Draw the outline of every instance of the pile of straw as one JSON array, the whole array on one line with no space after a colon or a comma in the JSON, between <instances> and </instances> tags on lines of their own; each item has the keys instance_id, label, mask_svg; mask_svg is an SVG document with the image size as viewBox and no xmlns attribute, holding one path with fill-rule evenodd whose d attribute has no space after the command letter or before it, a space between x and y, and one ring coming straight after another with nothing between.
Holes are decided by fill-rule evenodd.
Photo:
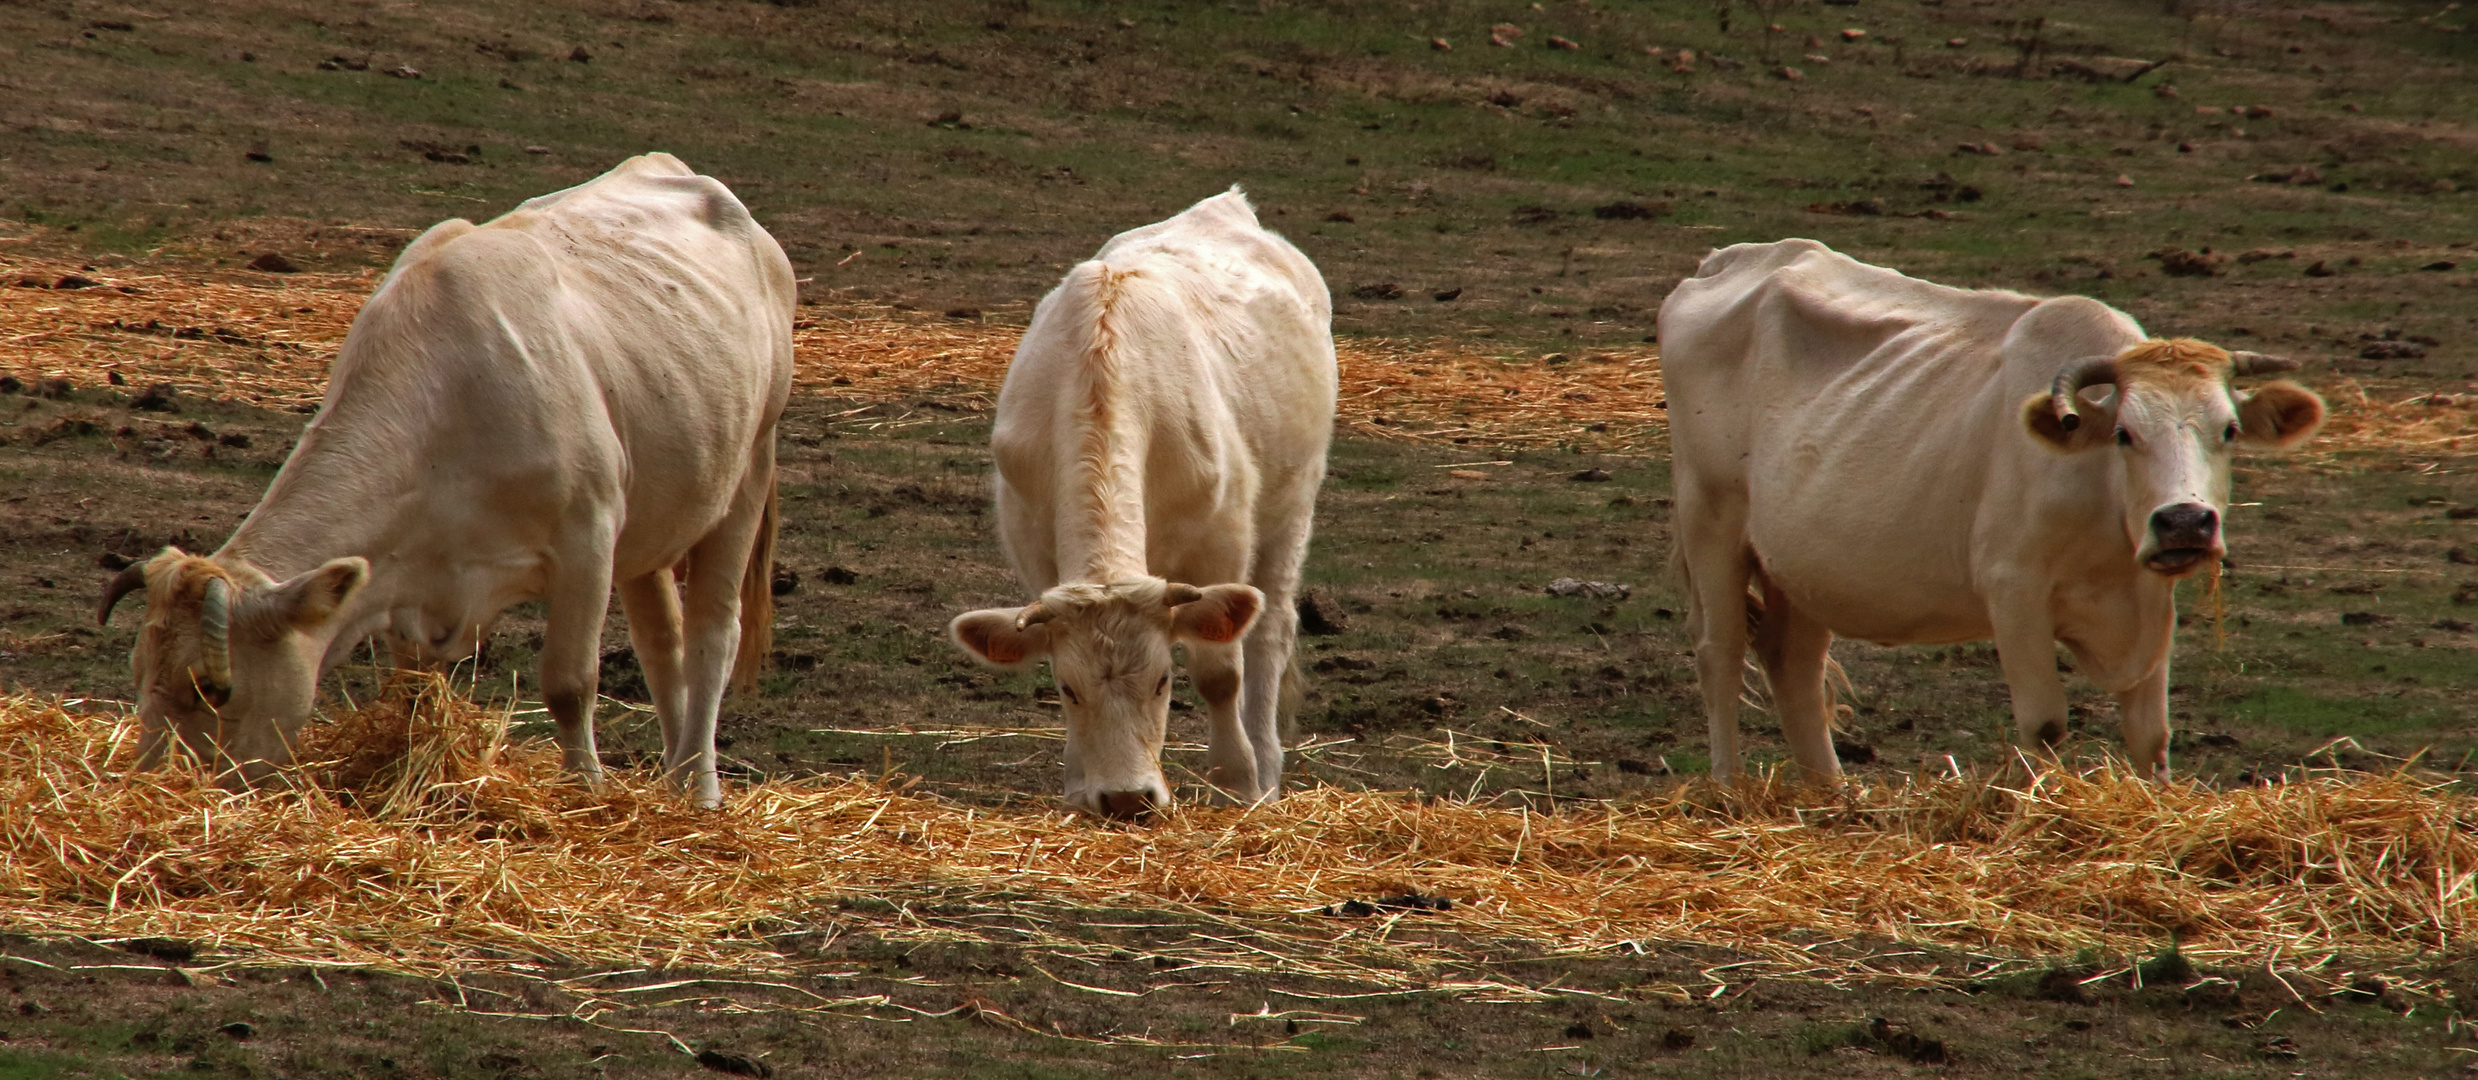
<instances>
[{"instance_id":1,"label":"pile of straw","mask_svg":"<svg viewBox=\"0 0 2478 1080\"><path fill-rule=\"evenodd\" d=\"M376 278L375 272L221 275L179 270L81 270L77 265L0 254L0 370L31 383L54 377L89 386L115 371L136 388L167 381L182 391L282 407L313 406L323 395L328 363ZM1663 447L1667 425L1657 357L1647 346L1568 356L1495 356L1454 341L1341 340L1341 423L1355 432L1387 438L1647 453ZM926 318L885 308L847 306L830 315L806 308L796 330L796 384L804 390L882 403L932 397L947 403L985 406L993 402L1020 328ZM2315 450L2432 453L2478 446L2478 395L2428 394L2384 399L2347 380L2324 388L2335 408ZM73 274L96 284L73 290L13 287L19 281L53 283Z\"/></svg>"},{"instance_id":2,"label":"pile of straw","mask_svg":"<svg viewBox=\"0 0 2478 1080\"><path fill-rule=\"evenodd\" d=\"M174 937L247 962L349 963L426 973L575 966L797 968L778 941L787 928L1004 943L1056 961L1099 959L1114 949L1071 932L1095 908L1156 910L1175 931L1153 951L1191 966L1502 996L1530 992L1469 975L1510 944L1539 956L1611 955L1695 942L1735 949L1745 960L1648 993L1715 995L1758 975L1927 982L1969 977L2083 950L2134 958L2177 938L2195 961L2307 970L2334 954L2376 959L2467 946L2478 867L2478 801L2401 775L2317 774L2287 784L2229 791L2147 784L2115 771L2050 772L2014 784L1961 776L1830 795L1775 786L1729 796L1696 785L1637 803L1569 803L1558 812L1318 786L1249 810L1187 808L1150 827L1109 827L1026 802L1019 808L968 807L886 777L772 782L734 791L721 812L692 811L647 774L619 771L597 792L562 783L547 743L500 744L506 719L437 691L381 702L308 736L294 792L230 796L180 772L119 775L133 754L134 722L118 710L22 695L0 699L0 913L10 927L109 938ZM413 757L364 768L350 744L400 729ZM1450 908L1384 898L1451 898Z\"/></svg>"}]
</instances>

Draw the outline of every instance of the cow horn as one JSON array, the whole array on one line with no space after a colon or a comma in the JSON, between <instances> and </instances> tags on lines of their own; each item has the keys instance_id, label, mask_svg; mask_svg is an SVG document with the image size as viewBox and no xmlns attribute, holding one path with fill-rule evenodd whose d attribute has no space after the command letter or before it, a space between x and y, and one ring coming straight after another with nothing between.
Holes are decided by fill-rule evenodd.
<instances>
[{"instance_id":1,"label":"cow horn","mask_svg":"<svg viewBox=\"0 0 2478 1080\"><path fill-rule=\"evenodd\" d=\"M107 583L97 609L98 625L107 625L111 612L120 600L130 592L146 589L145 563L136 563L122 569Z\"/></svg>"},{"instance_id":2,"label":"cow horn","mask_svg":"<svg viewBox=\"0 0 2478 1080\"><path fill-rule=\"evenodd\" d=\"M1049 621L1053 616L1051 612L1047 611L1038 600L1020 610L1016 623L1016 629L1021 630Z\"/></svg>"},{"instance_id":3,"label":"cow horn","mask_svg":"<svg viewBox=\"0 0 2478 1080\"><path fill-rule=\"evenodd\" d=\"M2233 375L2239 377L2251 376L2296 370L2301 366L2299 361L2291 358L2274 356L2248 351L2236 351L2231 353Z\"/></svg>"},{"instance_id":4,"label":"cow horn","mask_svg":"<svg viewBox=\"0 0 2478 1080\"><path fill-rule=\"evenodd\" d=\"M202 681L215 688L228 688L230 684L229 628L230 608L230 586L223 577L209 577L204 587L201 609L201 629L202 645L200 662Z\"/></svg>"},{"instance_id":5,"label":"cow horn","mask_svg":"<svg viewBox=\"0 0 2478 1080\"><path fill-rule=\"evenodd\" d=\"M2077 401L2079 391L2091 385L2114 384L2118 376L2113 358L2102 357L2085 361L2061 370L2052 386L2051 407L2061 427L2068 432L2078 429L2080 422Z\"/></svg>"},{"instance_id":6,"label":"cow horn","mask_svg":"<svg viewBox=\"0 0 2478 1080\"><path fill-rule=\"evenodd\" d=\"M1166 606L1174 607L1203 599L1204 595L1203 591L1195 586L1179 583L1166 583L1164 597Z\"/></svg>"}]
</instances>

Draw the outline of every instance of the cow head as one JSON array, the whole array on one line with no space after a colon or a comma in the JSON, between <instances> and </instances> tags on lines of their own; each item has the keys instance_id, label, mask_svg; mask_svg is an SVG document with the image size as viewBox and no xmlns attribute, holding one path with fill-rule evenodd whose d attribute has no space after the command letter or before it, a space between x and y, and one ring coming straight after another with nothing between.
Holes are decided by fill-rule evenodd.
<instances>
[{"instance_id":1,"label":"cow head","mask_svg":"<svg viewBox=\"0 0 2478 1080\"><path fill-rule=\"evenodd\" d=\"M953 619L948 632L957 644L983 662L1009 668L1049 657L1065 714L1068 803L1081 811L1119 818L1143 817L1173 801L1159 766L1170 700L1173 643L1184 641L1228 643L1244 634L1265 602L1260 591L1247 585L1227 584L1201 588L1146 578L1112 583L1067 585L1050 589L1029 607L973 611Z\"/></svg>"},{"instance_id":2,"label":"cow head","mask_svg":"<svg viewBox=\"0 0 2478 1080\"><path fill-rule=\"evenodd\" d=\"M105 623L118 600L133 590L146 592L145 618L131 656L143 729L140 767L153 765L177 742L189 755L212 766L227 787L260 781L291 761L293 741L311 710L326 648L334 636L337 613L368 580L368 564L360 558L337 559L286 582L276 582L246 565L236 569L169 547L149 562L126 569L106 586L97 619Z\"/></svg>"},{"instance_id":3,"label":"cow head","mask_svg":"<svg viewBox=\"0 0 2478 1080\"><path fill-rule=\"evenodd\" d=\"M2245 352L2231 353L2193 339L2144 341L2112 357L2096 357L2070 364L2058 372L2051 390L2024 402L2024 421L2034 436L2052 448L2065 453L2112 452L2120 464L2125 528L2142 567L2168 577L2181 576L2225 555L2221 523L2227 500L2230 454L2237 441L2287 449L2308 439L2322 422L2325 409L2319 396L2285 380L2240 393L2231 386L2231 379L2295 369L2296 361ZM2095 386L2113 386L2114 393L2095 403L2082 393Z\"/></svg>"}]
</instances>

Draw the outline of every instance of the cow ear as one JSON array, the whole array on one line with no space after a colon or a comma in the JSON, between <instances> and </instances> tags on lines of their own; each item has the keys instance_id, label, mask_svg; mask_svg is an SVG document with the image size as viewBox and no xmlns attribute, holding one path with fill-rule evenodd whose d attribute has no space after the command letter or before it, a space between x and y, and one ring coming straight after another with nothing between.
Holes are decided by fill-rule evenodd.
<instances>
[{"instance_id":1,"label":"cow ear","mask_svg":"<svg viewBox=\"0 0 2478 1080\"><path fill-rule=\"evenodd\" d=\"M2032 395L2024 401L2022 408L2022 422L2035 439L2048 448L2063 453L2080 451L2096 444L2095 433L2109 427L2104 423L2096 423L2094 416L2084 415L2076 428L2068 430L2055 414L2051 394L2040 393Z\"/></svg>"},{"instance_id":2,"label":"cow ear","mask_svg":"<svg viewBox=\"0 0 2478 1080\"><path fill-rule=\"evenodd\" d=\"M1050 624L1036 623L1019 629L1018 622L1023 608L981 609L960 615L949 623L948 634L957 645L984 663L1000 667L1015 667L1046 657L1050 651Z\"/></svg>"},{"instance_id":3,"label":"cow ear","mask_svg":"<svg viewBox=\"0 0 2478 1080\"><path fill-rule=\"evenodd\" d=\"M2299 385L2284 380L2259 387L2244 397L2239 410L2241 437L2250 443L2282 449L2292 448L2310 438L2325 419L2325 406L2319 396Z\"/></svg>"},{"instance_id":4,"label":"cow ear","mask_svg":"<svg viewBox=\"0 0 2478 1080\"><path fill-rule=\"evenodd\" d=\"M1264 595L1254 587L1241 584L1223 584L1200 589L1200 598L1173 606L1173 636L1177 639L1224 643L1233 641L1245 634L1264 605Z\"/></svg>"},{"instance_id":5,"label":"cow ear","mask_svg":"<svg viewBox=\"0 0 2478 1080\"><path fill-rule=\"evenodd\" d=\"M268 617L294 630L310 631L324 624L366 585L369 574L369 562L357 556L332 560L308 572L274 586L261 595L253 605L263 617Z\"/></svg>"}]
</instances>

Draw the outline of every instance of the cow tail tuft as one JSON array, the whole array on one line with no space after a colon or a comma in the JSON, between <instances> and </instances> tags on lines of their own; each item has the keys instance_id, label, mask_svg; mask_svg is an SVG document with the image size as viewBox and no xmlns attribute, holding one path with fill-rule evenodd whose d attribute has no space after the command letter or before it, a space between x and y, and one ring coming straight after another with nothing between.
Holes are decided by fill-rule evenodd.
<instances>
[{"instance_id":1,"label":"cow tail tuft","mask_svg":"<svg viewBox=\"0 0 2478 1080\"><path fill-rule=\"evenodd\" d=\"M774 619L772 584L774 557L778 527L779 484L770 471L766 500L741 587L740 636L733 672L733 690L743 695L751 692L771 650Z\"/></svg>"}]
</instances>

